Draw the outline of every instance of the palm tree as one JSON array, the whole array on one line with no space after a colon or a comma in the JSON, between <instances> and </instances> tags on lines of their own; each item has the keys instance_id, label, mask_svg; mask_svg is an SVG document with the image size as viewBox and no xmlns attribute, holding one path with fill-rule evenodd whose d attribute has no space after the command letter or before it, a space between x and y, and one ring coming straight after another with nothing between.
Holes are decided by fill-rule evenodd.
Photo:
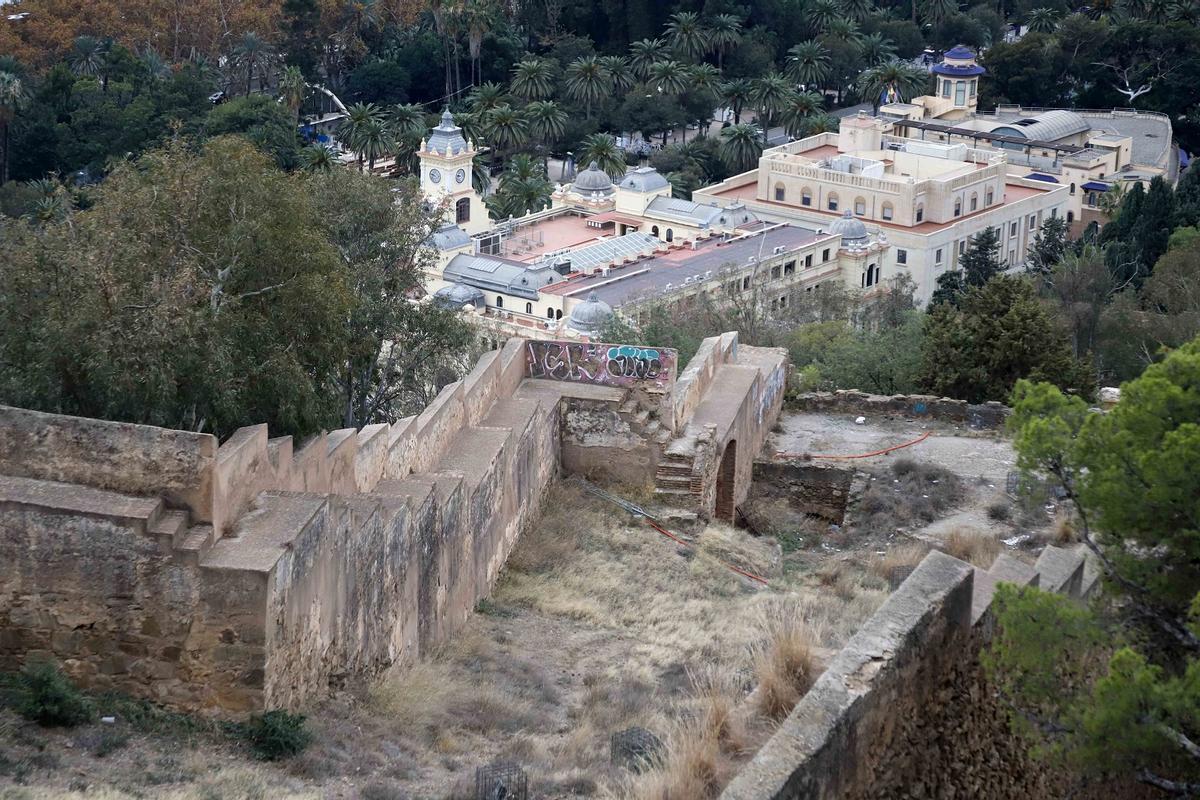
<instances>
[{"instance_id":1,"label":"palm tree","mask_svg":"<svg viewBox=\"0 0 1200 800\"><path fill-rule=\"evenodd\" d=\"M284 69L279 82L280 95L286 105L292 113L294 124L298 123L299 112L305 98L307 86L303 74L299 68L294 66L289 66Z\"/></svg>"},{"instance_id":2,"label":"palm tree","mask_svg":"<svg viewBox=\"0 0 1200 800\"><path fill-rule=\"evenodd\" d=\"M708 33L702 25L698 13L681 11L672 15L665 29L671 48L687 60L694 61L708 49Z\"/></svg>"},{"instance_id":3,"label":"palm tree","mask_svg":"<svg viewBox=\"0 0 1200 800\"><path fill-rule=\"evenodd\" d=\"M357 154L360 170L363 162L363 151L359 146L368 129L380 128L384 127L383 113L379 107L372 103L357 103L347 108L346 116L341 123L338 129L337 136L340 142L348 149Z\"/></svg>"},{"instance_id":4,"label":"palm tree","mask_svg":"<svg viewBox=\"0 0 1200 800\"><path fill-rule=\"evenodd\" d=\"M896 57L896 49L891 41L879 33L872 33L861 38L859 42L859 53L864 63L869 67L892 60Z\"/></svg>"},{"instance_id":5,"label":"palm tree","mask_svg":"<svg viewBox=\"0 0 1200 800\"><path fill-rule=\"evenodd\" d=\"M472 111L476 113L484 113L509 102L505 87L499 83L489 82L473 87L467 98Z\"/></svg>"},{"instance_id":6,"label":"palm tree","mask_svg":"<svg viewBox=\"0 0 1200 800\"><path fill-rule=\"evenodd\" d=\"M820 86L830 75L830 58L827 48L818 40L811 40L794 45L787 51L786 70L789 77L806 88Z\"/></svg>"},{"instance_id":7,"label":"palm tree","mask_svg":"<svg viewBox=\"0 0 1200 800\"><path fill-rule=\"evenodd\" d=\"M548 158L551 144L564 136L566 129L567 115L555 101L534 101L526 105L524 110L528 125L529 132L544 148L544 170L548 168Z\"/></svg>"},{"instance_id":8,"label":"palm tree","mask_svg":"<svg viewBox=\"0 0 1200 800\"><path fill-rule=\"evenodd\" d=\"M616 95L622 95L629 91L635 84L637 79L629 65L627 59L618 55L600 57L599 61L609 77L612 92Z\"/></svg>"},{"instance_id":9,"label":"palm tree","mask_svg":"<svg viewBox=\"0 0 1200 800\"><path fill-rule=\"evenodd\" d=\"M860 95L871 102L876 110L887 95L886 102L904 102L925 88L929 81L929 75L924 69L908 62L894 60L869 68L860 74L857 82Z\"/></svg>"},{"instance_id":10,"label":"palm tree","mask_svg":"<svg viewBox=\"0 0 1200 800\"><path fill-rule=\"evenodd\" d=\"M755 167L762 152L761 132L755 124L736 124L722 130L718 153L723 162L735 173L747 172Z\"/></svg>"},{"instance_id":11,"label":"palm tree","mask_svg":"<svg viewBox=\"0 0 1200 800\"><path fill-rule=\"evenodd\" d=\"M1172 3L1168 0L1144 0L1141 4L1140 15L1145 20L1154 24L1163 24L1169 20L1172 15Z\"/></svg>"},{"instance_id":12,"label":"palm tree","mask_svg":"<svg viewBox=\"0 0 1200 800\"><path fill-rule=\"evenodd\" d=\"M1184 23L1194 25L1200 22L1200 2L1197 0L1176 0L1171 6L1170 11L1171 21Z\"/></svg>"},{"instance_id":13,"label":"palm tree","mask_svg":"<svg viewBox=\"0 0 1200 800\"><path fill-rule=\"evenodd\" d=\"M760 111L760 117L758 121L765 139L770 121L777 114L792 91L786 78L778 73L773 72L753 81L752 100Z\"/></svg>"},{"instance_id":14,"label":"palm tree","mask_svg":"<svg viewBox=\"0 0 1200 800\"><path fill-rule=\"evenodd\" d=\"M875 8L874 3L870 0L841 0L842 9L845 15L851 19L858 21L862 21L869 17L872 12Z\"/></svg>"},{"instance_id":15,"label":"palm tree","mask_svg":"<svg viewBox=\"0 0 1200 800\"><path fill-rule=\"evenodd\" d=\"M0 71L0 186L8 181L8 168L10 152L10 139L9 128L18 111L24 106L26 99L26 91L22 81L15 73L6 71Z\"/></svg>"},{"instance_id":16,"label":"palm tree","mask_svg":"<svg viewBox=\"0 0 1200 800\"><path fill-rule=\"evenodd\" d=\"M748 79L735 79L722 84L719 88L718 94L721 102L733 112L735 125L741 123L740 117L744 106L751 102L754 88Z\"/></svg>"},{"instance_id":17,"label":"palm tree","mask_svg":"<svg viewBox=\"0 0 1200 800\"><path fill-rule=\"evenodd\" d=\"M602 133L596 133L587 137L581 142L578 163L588 163L595 162L599 168L615 179L622 177L628 171L623 151L618 147L614 138L610 135Z\"/></svg>"},{"instance_id":18,"label":"palm tree","mask_svg":"<svg viewBox=\"0 0 1200 800\"><path fill-rule=\"evenodd\" d=\"M418 104L399 104L392 107L388 113L389 121L395 140L395 150L397 166L402 166L411 173L416 171L416 154L427 131L424 109Z\"/></svg>"},{"instance_id":19,"label":"palm tree","mask_svg":"<svg viewBox=\"0 0 1200 800\"><path fill-rule=\"evenodd\" d=\"M805 14L807 21L812 28L821 33L827 30L830 24L842 16L842 11L837 0L814 0Z\"/></svg>"},{"instance_id":20,"label":"palm tree","mask_svg":"<svg viewBox=\"0 0 1200 800\"><path fill-rule=\"evenodd\" d=\"M692 66L688 71L691 90L709 94L715 99L721 86L721 71L711 64L703 63ZM706 128L711 119L711 103L705 107L710 110L702 118L697 120L701 128ZM686 130L684 138L686 139Z\"/></svg>"},{"instance_id":21,"label":"palm tree","mask_svg":"<svg viewBox=\"0 0 1200 800\"><path fill-rule=\"evenodd\" d=\"M76 74L96 77L101 75L106 68L109 50L107 43L95 37L87 35L83 35L75 38L72 51L68 59L72 71Z\"/></svg>"},{"instance_id":22,"label":"palm tree","mask_svg":"<svg viewBox=\"0 0 1200 800\"><path fill-rule=\"evenodd\" d=\"M718 60L718 68L723 68L723 57L726 51L736 46L741 40L742 23L738 16L731 14L719 14L711 19L709 27L709 45L715 50Z\"/></svg>"},{"instance_id":23,"label":"palm tree","mask_svg":"<svg viewBox=\"0 0 1200 800\"><path fill-rule=\"evenodd\" d=\"M585 105L585 117L590 120L593 104L603 99L608 95L610 84L608 74L596 56L587 56L576 59L566 68L566 94L572 99Z\"/></svg>"},{"instance_id":24,"label":"palm tree","mask_svg":"<svg viewBox=\"0 0 1200 800\"><path fill-rule=\"evenodd\" d=\"M333 153L327 146L315 143L301 149L299 153L299 163L302 170L309 172L331 172L337 163Z\"/></svg>"},{"instance_id":25,"label":"palm tree","mask_svg":"<svg viewBox=\"0 0 1200 800\"><path fill-rule=\"evenodd\" d=\"M542 166L527 154L518 154L511 159L501 177L498 189L489 203L496 218L518 217L547 207L550 203L553 186L546 176Z\"/></svg>"},{"instance_id":26,"label":"palm tree","mask_svg":"<svg viewBox=\"0 0 1200 800\"><path fill-rule=\"evenodd\" d=\"M464 138L478 146L485 135L487 127L483 113L459 112L453 115L454 123L462 129Z\"/></svg>"},{"instance_id":27,"label":"palm tree","mask_svg":"<svg viewBox=\"0 0 1200 800\"><path fill-rule=\"evenodd\" d=\"M252 86L252 80L256 71L260 72L272 61L274 54L269 44L253 31L245 32L233 52L234 63L245 70L246 78L246 95L250 94Z\"/></svg>"},{"instance_id":28,"label":"palm tree","mask_svg":"<svg viewBox=\"0 0 1200 800\"><path fill-rule=\"evenodd\" d=\"M147 46L142 52L140 60L145 69L148 76L153 81L160 81L169 78L172 74L171 66L165 61L155 48Z\"/></svg>"},{"instance_id":29,"label":"palm tree","mask_svg":"<svg viewBox=\"0 0 1200 800\"><path fill-rule=\"evenodd\" d=\"M639 78L644 79L648 76L650 68L653 64L663 60L667 50L665 40L654 38L656 39L644 39L630 44L630 53L629 64L635 75Z\"/></svg>"},{"instance_id":30,"label":"palm tree","mask_svg":"<svg viewBox=\"0 0 1200 800\"><path fill-rule=\"evenodd\" d=\"M1044 7L1031 10L1027 18L1027 24L1030 31L1048 33L1052 33L1056 30L1059 19L1059 15L1057 11L1053 9Z\"/></svg>"},{"instance_id":31,"label":"palm tree","mask_svg":"<svg viewBox=\"0 0 1200 800\"><path fill-rule=\"evenodd\" d=\"M506 104L490 109L484 116L484 123L488 140L496 150L506 153L519 147L527 141L529 136L529 129L527 121L520 111Z\"/></svg>"},{"instance_id":32,"label":"palm tree","mask_svg":"<svg viewBox=\"0 0 1200 800\"><path fill-rule=\"evenodd\" d=\"M372 172L377 159L381 158L393 152L395 148L395 142L390 128L382 118L373 118L367 122L365 126L358 131L353 147L358 156L360 163L366 158L368 171Z\"/></svg>"},{"instance_id":33,"label":"palm tree","mask_svg":"<svg viewBox=\"0 0 1200 800\"><path fill-rule=\"evenodd\" d=\"M496 20L496 8L491 0L467 0L461 9L467 33L468 51L470 62L470 85L475 85L480 78L480 55L483 38L492 28Z\"/></svg>"},{"instance_id":34,"label":"palm tree","mask_svg":"<svg viewBox=\"0 0 1200 800\"><path fill-rule=\"evenodd\" d=\"M554 90L554 67L548 60L535 57L529 57L518 62L512 69L513 76L510 85L511 91L520 98L527 100L541 99L550 96Z\"/></svg>"},{"instance_id":35,"label":"palm tree","mask_svg":"<svg viewBox=\"0 0 1200 800\"><path fill-rule=\"evenodd\" d=\"M856 44L862 39L862 33L858 23L851 19L843 18L838 18L829 23L825 31L825 36L830 40L852 44Z\"/></svg>"},{"instance_id":36,"label":"palm tree","mask_svg":"<svg viewBox=\"0 0 1200 800\"><path fill-rule=\"evenodd\" d=\"M824 112L824 101L821 95L814 92L801 92L791 94L786 100L780 112L780 119L788 134L796 138L800 138L809 135L809 127L814 118Z\"/></svg>"},{"instance_id":37,"label":"palm tree","mask_svg":"<svg viewBox=\"0 0 1200 800\"><path fill-rule=\"evenodd\" d=\"M927 22L936 26L953 14L959 11L959 3L955 0L920 0L922 18Z\"/></svg>"},{"instance_id":38,"label":"palm tree","mask_svg":"<svg viewBox=\"0 0 1200 800\"><path fill-rule=\"evenodd\" d=\"M671 96L681 95L689 86L689 71L687 67L679 62L669 60L656 63L651 66L647 80L647 84L662 93Z\"/></svg>"}]
</instances>

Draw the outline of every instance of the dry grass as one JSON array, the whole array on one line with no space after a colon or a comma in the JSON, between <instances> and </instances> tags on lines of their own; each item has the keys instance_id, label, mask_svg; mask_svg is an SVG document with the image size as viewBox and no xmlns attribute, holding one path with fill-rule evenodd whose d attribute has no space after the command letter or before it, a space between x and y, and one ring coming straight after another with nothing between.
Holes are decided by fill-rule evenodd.
<instances>
[{"instance_id":1,"label":"dry grass","mask_svg":"<svg viewBox=\"0 0 1200 800\"><path fill-rule=\"evenodd\" d=\"M766 638L755 650L754 669L757 685L754 697L757 710L771 720L782 720L814 683L820 670L816 652L822 637L821 631L803 618L794 606L778 605L764 613L763 626Z\"/></svg>"},{"instance_id":2,"label":"dry grass","mask_svg":"<svg viewBox=\"0 0 1200 800\"><path fill-rule=\"evenodd\" d=\"M144 790L130 791L103 785L90 785L85 789L68 789L46 786L7 787L0 790L0 800L135 800L149 796L164 800L317 800L322 796L318 791L296 791L280 785L279 778L258 767L210 768L189 785L180 787L154 786L150 796Z\"/></svg>"},{"instance_id":3,"label":"dry grass","mask_svg":"<svg viewBox=\"0 0 1200 800\"><path fill-rule=\"evenodd\" d=\"M961 560L982 568L989 568L1001 550L1001 542L993 535L967 529L955 529L941 542L938 549Z\"/></svg>"},{"instance_id":4,"label":"dry grass","mask_svg":"<svg viewBox=\"0 0 1200 800\"><path fill-rule=\"evenodd\" d=\"M1060 509L1056 514L1053 520L1051 538L1055 544L1061 546L1080 542L1082 539L1076 527L1073 515L1068 511Z\"/></svg>"},{"instance_id":5,"label":"dry grass","mask_svg":"<svg viewBox=\"0 0 1200 800\"><path fill-rule=\"evenodd\" d=\"M929 524L960 503L966 495L966 487L956 474L944 468L907 459L899 459L891 465L890 473L876 474L857 504L856 511L859 529L879 533L892 531L898 528L922 526Z\"/></svg>"},{"instance_id":6,"label":"dry grass","mask_svg":"<svg viewBox=\"0 0 1200 800\"><path fill-rule=\"evenodd\" d=\"M889 549L881 556L877 556L870 561L868 567L869 571L878 577L889 582L889 586L893 585L900 576L914 569L924 558L932 548L927 543L919 541L911 541Z\"/></svg>"}]
</instances>

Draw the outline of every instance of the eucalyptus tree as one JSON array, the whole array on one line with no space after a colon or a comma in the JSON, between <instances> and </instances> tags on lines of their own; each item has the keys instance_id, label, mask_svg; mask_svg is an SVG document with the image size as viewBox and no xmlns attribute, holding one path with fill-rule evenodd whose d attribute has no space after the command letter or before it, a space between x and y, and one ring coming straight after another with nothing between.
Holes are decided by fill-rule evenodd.
<instances>
[{"instance_id":1,"label":"eucalyptus tree","mask_svg":"<svg viewBox=\"0 0 1200 800\"><path fill-rule=\"evenodd\" d=\"M609 96L611 84L609 76L602 63L594 56L585 56L575 60L567 67L565 88L568 98L585 105L585 117L590 120L593 105Z\"/></svg>"},{"instance_id":2,"label":"eucalyptus tree","mask_svg":"<svg viewBox=\"0 0 1200 800\"><path fill-rule=\"evenodd\" d=\"M896 49L893 43L881 34L877 32L862 37L859 41L859 51L863 62L869 67L889 61L896 57Z\"/></svg>"},{"instance_id":3,"label":"eucalyptus tree","mask_svg":"<svg viewBox=\"0 0 1200 800\"><path fill-rule=\"evenodd\" d=\"M564 136L568 117L565 111L555 101L539 100L528 103L523 110L527 121L529 133L543 147L544 155L543 167L548 167L548 160L551 144Z\"/></svg>"},{"instance_id":4,"label":"eucalyptus tree","mask_svg":"<svg viewBox=\"0 0 1200 800\"><path fill-rule=\"evenodd\" d=\"M788 134L796 138L801 138L811 134L810 127L813 121L824 112L824 102L822 96L814 92L796 92L787 97L780 112L780 120Z\"/></svg>"},{"instance_id":5,"label":"eucalyptus tree","mask_svg":"<svg viewBox=\"0 0 1200 800\"><path fill-rule=\"evenodd\" d=\"M772 72L753 81L752 99L760 114L758 121L765 139L768 127L772 119L781 109L792 91L788 81L782 74Z\"/></svg>"},{"instance_id":6,"label":"eucalyptus tree","mask_svg":"<svg viewBox=\"0 0 1200 800\"><path fill-rule=\"evenodd\" d=\"M608 74L611 86L611 90L614 95L622 95L630 90L637 83L637 78L625 57L618 55L603 56L598 59L604 69Z\"/></svg>"},{"instance_id":7,"label":"eucalyptus tree","mask_svg":"<svg viewBox=\"0 0 1200 800\"><path fill-rule=\"evenodd\" d=\"M1026 22L1030 31L1034 32L1053 33L1058 27L1060 16L1057 10L1044 7L1032 9L1029 13Z\"/></svg>"},{"instance_id":8,"label":"eucalyptus tree","mask_svg":"<svg viewBox=\"0 0 1200 800\"><path fill-rule=\"evenodd\" d=\"M749 171L755 167L762 152L762 134L755 124L735 124L722 130L718 150L719 156L729 169L737 173Z\"/></svg>"},{"instance_id":9,"label":"eucalyptus tree","mask_svg":"<svg viewBox=\"0 0 1200 800\"><path fill-rule=\"evenodd\" d=\"M671 16L665 29L670 46L677 54L690 61L695 61L707 51L708 47L709 35L702 23L698 14L693 12L681 11Z\"/></svg>"},{"instance_id":10,"label":"eucalyptus tree","mask_svg":"<svg viewBox=\"0 0 1200 800\"><path fill-rule=\"evenodd\" d=\"M640 79L644 79L648 76L650 68L653 64L665 59L668 54L668 48L665 41L657 38L640 40L632 43L630 47L629 64L635 75Z\"/></svg>"},{"instance_id":11,"label":"eucalyptus tree","mask_svg":"<svg viewBox=\"0 0 1200 800\"><path fill-rule=\"evenodd\" d=\"M752 102L753 86L749 79L739 78L722 83L718 90L718 96L721 102L732 111L734 124L741 124L741 114L745 106Z\"/></svg>"},{"instance_id":12,"label":"eucalyptus tree","mask_svg":"<svg viewBox=\"0 0 1200 800\"><path fill-rule=\"evenodd\" d=\"M535 100L547 98L554 93L554 82L555 68L549 60L536 57L524 58L512 67L511 92L523 100Z\"/></svg>"},{"instance_id":13,"label":"eucalyptus tree","mask_svg":"<svg viewBox=\"0 0 1200 800\"><path fill-rule=\"evenodd\" d=\"M615 180L621 177L627 172L627 165L624 157L624 153L611 135L603 133L597 133L589 136L581 141L578 163L583 164L596 163L598 167Z\"/></svg>"},{"instance_id":14,"label":"eucalyptus tree","mask_svg":"<svg viewBox=\"0 0 1200 800\"><path fill-rule=\"evenodd\" d=\"M717 55L718 68L723 68L723 58L726 53L740 43L742 36L742 23L740 18L733 14L718 14L709 21L709 46Z\"/></svg>"},{"instance_id":15,"label":"eucalyptus tree","mask_svg":"<svg viewBox=\"0 0 1200 800\"><path fill-rule=\"evenodd\" d=\"M786 74L799 84L806 88L820 86L829 78L831 59L827 48L820 41L810 40L793 45L787 52L786 65Z\"/></svg>"}]
</instances>

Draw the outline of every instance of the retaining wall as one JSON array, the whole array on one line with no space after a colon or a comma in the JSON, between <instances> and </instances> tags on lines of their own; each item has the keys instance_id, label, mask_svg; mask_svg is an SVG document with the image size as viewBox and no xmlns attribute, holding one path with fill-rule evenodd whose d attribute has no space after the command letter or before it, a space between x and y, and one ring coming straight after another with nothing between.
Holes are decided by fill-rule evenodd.
<instances>
[{"instance_id":1,"label":"retaining wall","mask_svg":"<svg viewBox=\"0 0 1200 800\"><path fill-rule=\"evenodd\" d=\"M855 391L841 390L834 392L821 392L800 394L790 399L791 406L800 411L887 416L902 416L914 418L927 418L961 424L978 429L998 429L1003 427L1012 409L994 401L978 404L970 404L965 401L926 395L876 395Z\"/></svg>"}]
</instances>

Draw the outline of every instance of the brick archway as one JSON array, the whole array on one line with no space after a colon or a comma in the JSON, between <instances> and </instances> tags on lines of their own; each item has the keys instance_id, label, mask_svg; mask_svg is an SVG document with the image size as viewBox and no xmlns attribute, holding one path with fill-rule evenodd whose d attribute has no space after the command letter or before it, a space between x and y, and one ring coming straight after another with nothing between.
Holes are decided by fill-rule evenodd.
<instances>
[{"instance_id":1,"label":"brick archway","mask_svg":"<svg viewBox=\"0 0 1200 800\"><path fill-rule=\"evenodd\" d=\"M730 523L734 523L734 496L737 454L737 440L730 440L723 451L717 475L715 518Z\"/></svg>"}]
</instances>

